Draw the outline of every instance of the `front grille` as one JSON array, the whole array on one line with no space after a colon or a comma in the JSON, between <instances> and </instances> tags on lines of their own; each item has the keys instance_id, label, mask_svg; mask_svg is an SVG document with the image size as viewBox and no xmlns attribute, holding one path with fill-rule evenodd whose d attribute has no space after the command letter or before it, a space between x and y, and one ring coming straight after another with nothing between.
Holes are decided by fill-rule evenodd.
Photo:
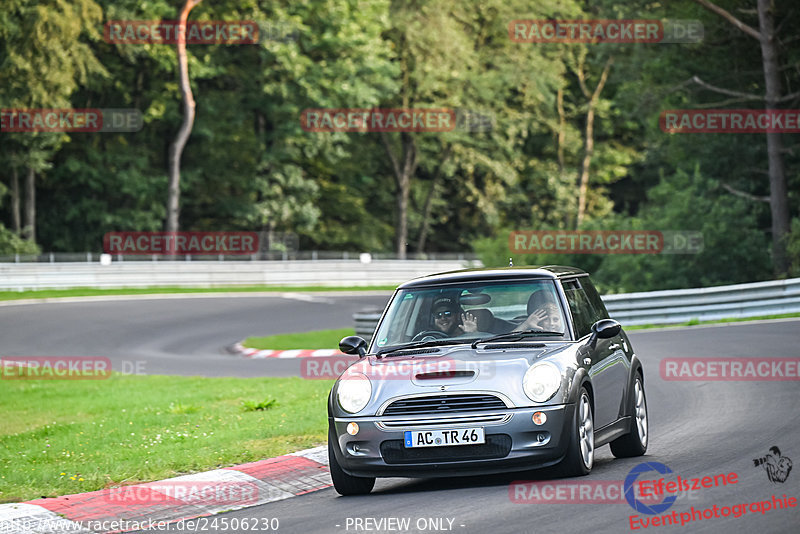
<instances>
[{"instance_id":1,"label":"front grille","mask_svg":"<svg viewBox=\"0 0 800 534\"><path fill-rule=\"evenodd\" d=\"M468 412L483 410L505 409L507 407L501 399L493 395L487 394L461 394L457 395L432 395L408 398L392 402L384 411L382 415L420 415Z\"/></svg>"},{"instance_id":2,"label":"front grille","mask_svg":"<svg viewBox=\"0 0 800 534\"><path fill-rule=\"evenodd\" d=\"M388 440L381 443L380 448L381 454L386 464L402 464L432 462L455 462L471 460L494 459L502 458L508 455L511 449L512 443L511 437L506 434L490 434L485 436L486 444L439 447L405 448L403 440Z\"/></svg>"}]
</instances>

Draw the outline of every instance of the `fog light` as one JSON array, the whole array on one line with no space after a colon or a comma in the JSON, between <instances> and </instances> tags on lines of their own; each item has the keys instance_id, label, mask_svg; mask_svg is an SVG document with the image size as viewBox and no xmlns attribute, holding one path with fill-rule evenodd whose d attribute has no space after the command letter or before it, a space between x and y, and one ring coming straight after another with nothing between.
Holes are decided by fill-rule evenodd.
<instances>
[{"instance_id":1,"label":"fog light","mask_svg":"<svg viewBox=\"0 0 800 534\"><path fill-rule=\"evenodd\" d=\"M347 433L351 435L351 436L355 436L359 431L359 427L357 423L353 422L349 422L346 428Z\"/></svg>"},{"instance_id":2,"label":"fog light","mask_svg":"<svg viewBox=\"0 0 800 534\"><path fill-rule=\"evenodd\" d=\"M532 415L532 419L533 423L537 425L541 425L545 423L547 419L546 413L538 411Z\"/></svg>"}]
</instances>

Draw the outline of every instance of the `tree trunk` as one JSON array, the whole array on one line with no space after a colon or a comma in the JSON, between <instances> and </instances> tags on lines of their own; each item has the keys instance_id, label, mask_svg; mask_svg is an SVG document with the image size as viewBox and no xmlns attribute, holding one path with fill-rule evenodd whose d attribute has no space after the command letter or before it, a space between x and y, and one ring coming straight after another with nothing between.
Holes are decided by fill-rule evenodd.
<instances>
[{"instance_id":1,"label":"tree trunk","mask_svg":"<svg viewBox=\"0 0 800 534\"><path fill-rule=\"evenodd\" d=\"M36 194L35 185L35 171L29 166L25 184L25 224L23 232L23 237L30 241L35 243L36 239L36 207L35 198Z\"/></svg>"},{"instance_id":2,"label":"tree trunk","mask_svg":"<svg viewBox=\"0 0 800 534\"><path fill-rule=\"evenodd\" d=\"M399 182L398 187L398 193L396 198L397 210L396 250L398 259L406 259L407 247L407 224L408 202L410 187L410 182L409 177L403 176Z\"/></svg>"},{"instance_id":3,"label":"tree trunk","mask_svg":"<svg viewBox=\"0 0 800 534\"><path fill-rule=\"evenodd\" d=\"M566 116L563 104L564 89L560 87L557 92L557 110L559 119L556 142L557 156L560 182L565 183L566 172L564 150L566 135ZM566 210L564 221L565 227L569 228L571 221L570 210Z\"/></svg>"},{"instance_id":4,"label":"tree trunk","mask_svg":"<svg viewBox=\"0 0 800 534\"><path fill-rule=\"evenodd\" d=\"M186 24L189 13L195 6L202 2L202 0L186 0L179 16L179 27L183 29L183 39L179 38L176 46L178 63L180 88L183 104L183 121L174 141L170 146L169 153L169 170L166 232L178 232L179 226L180 188L180 162L182 153L191 132L195 115L195 103L192 93L189 79L185 37L186 33Z\"/></svg>"},{"instance_id":5,"label":"tree trunk","mask_svg":"<svg viewBox=\"0 0 800 534\"><path fill-rule=\"evenodd\" d=\"M21 232L20 199L19 180L17 167L12 167L11 172L11 201L12 223L12 230L18 237Z\"/></svg>"},{"instance_id":6,"label":"tree trunk","mask_svg":"<svg viewBox=\"0 0 800 534\"><path fill-rule=\"evenodd\" d=\"M388 156L391 162L397 188L396 193L396 253L399 259L406 259L408 229L407 225L408 203L411 179L417 169L416 146L413 136L406 132L401 133L401 155L403 159L403 165L401 166L398 159L392 150L388 137L385 132L381 132L381 138Z\"/></svg>"},{"instance_id":7,"label":"tree trunk","mask_svg":"<svg viewBox=\"0 0 800 534\"><path fill-rule=\"evenodd\" d=\"M783 163L781 133L766 133L770 187L770 201L772 221L773 267L776 276L785 275L789 269L786 245L786 237L789 233L790 221L789 216L787 186ZM766 110L777 109L781 92L778 60L774 32L774 6L770 0L758 0L759 31L766 92L765 96Z\"/></svg>"},{"instance_id":8,"label":"tree trunk","mask_svg":"<svg viewBox=\"0 0 800 534\"><path fill-rule=\"evenodd\" d=\"M761 48L765 87L765 109L776 109L781 100L781 93L778 54L774 33L774 5L772 0L757 0L757 8L760 28L757 30L743 23L730 13L708 0L696 0L694 1L722 18L744 33L758 40ZM770 204L772 224L772 257L774 274L779 278L788 272L789 266L786 238L789 232L789 216L787 186L783 164L781 134L777 133L766 133L770 185Z\"/></svg>"},{"instance_id":9,"label":"tree trunk","mask_svg":"<svg viewBox=\"0 0 800 534\"><path fill-rule=\"evenodd\" d=\"M585 216L586 203L586 199L588 191L589 171L594 149L593 126L595 115L595 110L599 96L607 80L610 68L613 61L611 57L606 63L600 79L593 93L589 94L583 79L583 72L582 65L579 69L579 79L586 95L589 97L588 108L586 119L585 138L585 153L582 164L579 185L578 211L576 221L576 228L580 228Z\"/></svg>"},{"instance_id":10,"label":"tree trunk","mask_svg":"<svg viewBox=\"0 0 800 534\"><path fill-rule=\"evenodd\" d=\"M436 190L441 182L441 178L443 174L443 166L448 159L453 145L448 145L437 169L435 174L432 179L430 189L426 198L423 210L423 215L417 246L417 253L421 254L424 250L430 225L430 219L433 201L436 195Z\"/></svg>"}]
</instances>

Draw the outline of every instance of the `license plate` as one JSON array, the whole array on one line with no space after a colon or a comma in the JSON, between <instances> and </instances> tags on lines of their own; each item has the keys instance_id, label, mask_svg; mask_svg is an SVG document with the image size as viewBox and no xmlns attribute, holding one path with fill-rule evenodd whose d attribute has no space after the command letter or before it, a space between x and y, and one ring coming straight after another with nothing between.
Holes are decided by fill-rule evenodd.
<instances>
[{"instance_id":1,"label":"license plate","mask_svg":"<svg viewBox=\"0 0 800 534\"><path fill-rule=\"evenodd\" d=\"M485 444L485 436L483 428L460 428L462 429L440 430L414 431L404 431L404 440L405 448L452 446L462 445Z\"/></svg>"}]
</instances>

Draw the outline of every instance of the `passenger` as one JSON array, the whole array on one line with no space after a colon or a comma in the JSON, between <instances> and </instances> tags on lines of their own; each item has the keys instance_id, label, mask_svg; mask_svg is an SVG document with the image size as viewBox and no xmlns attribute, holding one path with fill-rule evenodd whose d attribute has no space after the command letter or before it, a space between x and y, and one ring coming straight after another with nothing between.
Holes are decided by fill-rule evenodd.
<instances>
[{"instance_id":1,"label":"passenger","mask_svg":"<svg viewBox=\"0 0 800 534\"><path fill-rule=\"evenodd\" d=\"M432 306L433 314L433 321L435 328L451 337L456 337L468 332L477 332L477 317L470 313L461 313L461 325L458 320L459 308L452 299L444 297L436 300Z\"/></svg>"},{"instance_id":2,"label":"passenger","mask_svg":"<svg viewBox=\"0 0 800 534\"><path fill-rule=\"evenodd\" d=\"M515 328L512 331L531 330L537 330L557 332L563 332L564 326L560 309L555 303L549 302L530 314L528 318Z\"/></svg>"}]
</instances>

